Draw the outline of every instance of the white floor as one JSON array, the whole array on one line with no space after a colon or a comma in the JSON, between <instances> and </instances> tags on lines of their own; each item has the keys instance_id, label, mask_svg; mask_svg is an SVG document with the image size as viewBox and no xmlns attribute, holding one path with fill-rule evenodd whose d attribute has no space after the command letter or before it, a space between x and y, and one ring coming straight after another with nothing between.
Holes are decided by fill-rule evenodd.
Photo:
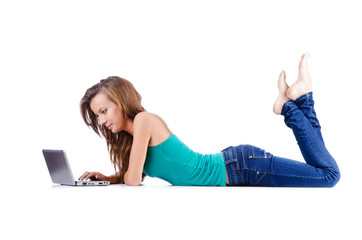
<instances>
[{"instance_id":1,"label":"white floor","mask_svg":"<svg viewBox=\"0 0 362 240\"><path fill-rule=\"evenodd\" d=\"M9 188L5 187L6 194L2 194L1 215L2 220L1 229L1 239L108 239L112 238L123 239L225 239L225 237L235 237L241 239L358 239L362 236L360 231L361 201L361 191L342 184L330 189L302 188L220 187L176 187L155 179L148 179L142 187L129 187L122 185L115 185L100 187L73 187L53 185L49 182L37 186L30 184Z\"/></svg>"}]
</instances>

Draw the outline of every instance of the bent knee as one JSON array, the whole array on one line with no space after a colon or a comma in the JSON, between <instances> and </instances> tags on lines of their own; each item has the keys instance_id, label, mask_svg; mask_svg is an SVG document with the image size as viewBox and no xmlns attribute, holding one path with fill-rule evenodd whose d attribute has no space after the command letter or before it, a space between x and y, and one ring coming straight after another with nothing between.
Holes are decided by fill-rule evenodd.
<instances>
[{"instance_id":1,"label":"bent knee","mask_svg":"<svg viewBox=\"0 0 362 240\"><path fill-rule=\"evenodd\" d=\"M326 174L326 187L333 187L339 182L341 174L340 173L340 172L338 168L336 169L331 170L333 171L329 170Z\"/></svg>"}]
</instances>

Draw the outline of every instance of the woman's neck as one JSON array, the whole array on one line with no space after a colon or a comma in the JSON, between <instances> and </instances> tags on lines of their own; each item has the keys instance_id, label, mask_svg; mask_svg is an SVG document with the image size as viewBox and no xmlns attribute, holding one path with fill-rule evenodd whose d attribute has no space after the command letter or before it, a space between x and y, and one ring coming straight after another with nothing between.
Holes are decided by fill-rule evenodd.
<instances>
[{"instance_id":1,"label":"woman's neck","mask_svg":"<svg viewBox=\"0 0 362 240\"><path fill-rule=\"evenodd\" d=\"M133 122L135 122L131 119L127 119L126 122L125 128L123 130L130 134L132 137L134 133L134 126Z\"/></svg>"}]
</instances>

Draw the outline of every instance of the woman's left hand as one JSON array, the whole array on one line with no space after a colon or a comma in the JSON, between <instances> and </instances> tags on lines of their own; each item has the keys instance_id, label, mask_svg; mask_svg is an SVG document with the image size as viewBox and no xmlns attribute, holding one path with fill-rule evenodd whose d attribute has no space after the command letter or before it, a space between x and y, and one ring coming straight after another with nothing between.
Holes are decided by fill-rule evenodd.
<instances>
[{"instance_id":1,"label":"woman's left hand","mask_svg":"<svg viewBox=\"0 0 362 240\"><path fill-rule=\"evenodd\" d=\"M77 180L89 180L87 179L102 181L110 181L109 177L106 176L101 173L97 172L86 172Z\"/></svg>"}]
</instances>

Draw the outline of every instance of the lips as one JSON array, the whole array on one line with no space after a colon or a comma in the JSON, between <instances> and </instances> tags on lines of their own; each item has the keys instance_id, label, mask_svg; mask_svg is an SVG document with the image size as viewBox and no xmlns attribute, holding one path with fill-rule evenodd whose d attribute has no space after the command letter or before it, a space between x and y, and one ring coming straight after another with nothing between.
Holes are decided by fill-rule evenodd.
<instances>
[{"instance_id":1,"label":"lips","mask_svg":"<svg viewBox=\"0 0 362 240\"><path fill-rule=\"evenodd\" d=\"M109 129L111 128L112 124L110 124L106 127Z\"/></svg>"}]
</instances>

